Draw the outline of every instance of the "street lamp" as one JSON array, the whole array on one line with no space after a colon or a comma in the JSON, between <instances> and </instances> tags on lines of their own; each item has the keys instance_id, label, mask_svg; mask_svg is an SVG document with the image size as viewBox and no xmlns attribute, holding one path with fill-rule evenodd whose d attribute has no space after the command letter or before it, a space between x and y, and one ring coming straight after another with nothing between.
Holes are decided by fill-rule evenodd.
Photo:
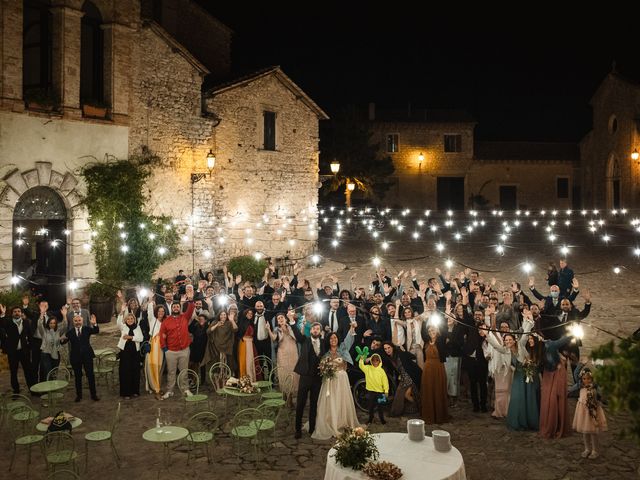
<instances>
[{"instance_id":1,"label":"street lamp","mask_svg":"<svg viewBox=\"0 0 640 480\"><path fill-rule=\"evenodd\" d=\"M345 193L346 197L346 207L349 208L351 207L351 195L353 191L354 191L356 186L354 182L348 181L347 180Z\"/></svg>"},{"instance_id":2,"label":"street lamp","mask_svg":"<svg viewBox=\"0 0 640 480\"><path fill-rule=\"evenodd\" d=\"M631 154L631 159L635 161L638 161L640 158L640 154L636 148Z\"/></svg>"},{"instance_id":3,"label":"street lamp","mask_svg":"<svg viewBox=\"0 0 640 480\"><path fill-rule=\"evenodd\" d=\"M425 158L422 152L420 152L418 156L419 164L419 171L421 171L422 164Z\"/></svg>"},{"instance_id":4,"label":"street lamp","mask_svg":"<svg viewBox=\"0 0 640 480\"><path fill-rule=\"evenodd\" d=\"M339 172L340 168L340 164L335 158L333 162L331 162L330 167L332 174L335 175Z\"/></svg>"},{"instance_id":5,"label":"street lamp","mask_svg":"<svg viewBox=\"0 0 640 480\"><path fill-rule=\"evenodd\" d=\"M215 155L212 150L213 149L210 149L207 155L207 167L209 171L209 177L211 177L212 171L215 166L216 159Z\"/></svg>"}]
</instances>

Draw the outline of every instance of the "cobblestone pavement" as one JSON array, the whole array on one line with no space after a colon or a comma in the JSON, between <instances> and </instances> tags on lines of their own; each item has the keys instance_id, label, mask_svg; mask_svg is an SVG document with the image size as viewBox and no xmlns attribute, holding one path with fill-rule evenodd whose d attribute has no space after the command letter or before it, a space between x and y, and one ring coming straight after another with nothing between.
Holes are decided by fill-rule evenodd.
<instances>
[{"instance_id":1,"label":"cobblestone pavement","mask_svg":"<svg viewBox=\"0 0 640 480\"><path fill-rule=\"evenodd\" d=\"M158 406L169 414L175 424L181 423L185 412L182 400L175 398L161 402L144 393L139 397L122 403L122 418L115 436L123 467L116 469L108 445L91 446L87 478L120 479L188 479L202 477L233 479L323 479L326 456L332 442L317 442L305 437L298 441L294 439L291 426L280 428L275 442L266 449L257 465L249 458L237 459L228 436L230 415L223 416L222 431L216 438L212 464L200 453L187 465L186 444L173 445L169 467L165 468L161 445L144 442L142 433L153 426ZM451 410L453 422L435 427L450 431L453 443L463 455L468 480L517 478L524 480L567 479L637 479L640 449L632 441L618 437L629 417L607 413L609 431L601 436L602 456L594 461L580 458L582 443L580 434L553 441L539 439L534 433L510 432L501 421L494 420L487 414L474 414L468 401L462 400ZM628 334L637 328L640 305L640 273L629 247L600 246L576 237L567 240L573 247L569 258L583 289L591 288L593 296L593 308L589 321L616 334ZM445 258L437 255L432 245L397 242L382 256L384 263L392 273L415 266L420 277L427 276L448 257L483 272L485 279L495 275L500 283L518 279L525 285L526 279L519 266L525 259L537 265L538 284L542 285L544 278L541 270L549 259L557 259L557 246L517 245L501 257L488 250L474 251L473 245L451 245ZM319 267L304 271L302 276L316 280L327 274L336 274L343 286L347 287L349 277L355 272L360 285L370 278L373 247L368 241L355 237L335 249L325 240L321 241L319 252L331 258ZM72 402L74 396L71 389L67 394L67 410L83 419L83 423L73 434L81 455L80 462L84 473L84 433L107 428L118 400L116 388L101 385L97 388L102 401L94 403L87 397L79 405ZM93 340L96 347L115 346L117 335L112 325L101 325L101 334ZM609 335L587 328L583 351L586 355L592 347L610 339ZM7 472L11 455L10 443L4 431L0 438L0 471ZM34 451L30 479L46 478L43 459L40 452ZM25 453L20 450L11 478L25 478ZM383 431L406 431L406 418L390 419ZM9 387L8 371L0 374L0 391L7 391ZM615 265L624 265L622 273L616 276L611 269ZM222 405L219 401L213 408L216 413L222 413ZM621 243L629 243L620 233L617 237ZM371 431L381 431L381 426L374 424ZM576 401L570 399L571 416Z\"/></svg>"}]
</instances>

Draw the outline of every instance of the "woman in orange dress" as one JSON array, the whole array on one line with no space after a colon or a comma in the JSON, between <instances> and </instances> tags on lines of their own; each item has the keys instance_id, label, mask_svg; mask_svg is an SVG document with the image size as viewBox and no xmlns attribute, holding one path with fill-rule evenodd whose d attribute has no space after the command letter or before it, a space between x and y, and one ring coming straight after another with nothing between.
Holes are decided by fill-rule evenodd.
<instances>
[{"instance_id":1,"label":"woman in orange dress","mask_svg":"<svg viewBox=\"0 0 640 480\"><path fill-rule=\"evenodd\" d=\"M421 396L421 415L426 424L438 424L447 422L449 419L448 409L447 380L444 364L445 360L445 342L437 327L429 325L427 329L429 339L425 344L425 362L422 372L420 396Z\"/></svg>"},{"instance_id":2,"label":"woman in orange dress","mask_svg":"<svg viewBox=\"0 0 640 480\"><path fill-rule=\"evenodd\" d=\"M256 371L260 371L260 369L256 369L257 361L256 363L257 352L254 341L254 325L253 327L254 312L251 308L244 312L245 317L242 323L245 328L238 344L238 355L239 377L248 376L252 382L262 379L260 374L256 375Z\"/></svg>"}]
</instances>

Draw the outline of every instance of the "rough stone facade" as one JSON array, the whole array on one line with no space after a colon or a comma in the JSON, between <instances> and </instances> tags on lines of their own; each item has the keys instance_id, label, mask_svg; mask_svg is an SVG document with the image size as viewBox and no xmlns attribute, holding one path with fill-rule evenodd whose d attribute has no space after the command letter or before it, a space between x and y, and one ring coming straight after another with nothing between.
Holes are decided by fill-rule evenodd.
<instances>
[{"instance_id":1,"label":"rough stone facade","mask_svg":"<svg viewBox=\"0 0 640 480\"><path fill-rule=\"evenodd\" d=\"M140 0L95 0L103 19L104 49L104 99L110 106L108 119L100 120L83 117L80 102L80 50L81 0L58 1L52 10L52 86L61 103L54 113L26 109L22 94L22 1L0 0L0 68L0 252L0 289L8 286L12 275L13 207L27 188L46 185L60 195L68 209L67 227L71 230L66 277L90 280L96 275L93 262L82 246L91 240L85 209L79 204L84 187L78 170L89 161L101 161L109 154L122 159L145 151L163 159L148 183L150 213L168 215L176 219L176 227L186 235L179 258L162 266L159 275L174 275L177 268L215 268L236 254L261 252L270 257L307 255L315 246L315 214L318 176L318 119L327 117L278 68L263 73L239 89L231 83L204 103L202 85L211 65L219 75L229 73L230 30L188 0L169 0L161 3L168 7L182 9L196 19L189 26L217 27L216 41L194 53L151 18L142 15ZM274 152L260 152L257 116L247 125L247 111L260 116L264 106L278 113L278 149ZM211 175L191 183L192 173L207 173L206 156L211 148L219 159ZM184 36L187 18L172 27Z\"/></svg>"},{"instance_id":2,"label":"rough stone facade","mask_svg":"<svg viewBox=\"0 0 640 480\"><path fill-rule=\"evenodd\" d=\"M575 144L559 144L496 142L477 143L474 138L475 122L465 112L449 111L415 111L403 114L411 120L399 121L397 112L388 113L382 110L376 114L374 106L369 106L369 119L373 134L371 141L380 145L380 156L391 156L395 168L393 185L379 201L391 207L406 208L438 209L438 182L453 177L464 180L459 192L464 198L459 201L459 207L474 208L471 196L482 195L487 202L486 208L506 208L500 197L500 187L516 188L515 208L571 208L575 206L572 193L575 173L578 162L578 152ZM459 152L445 152L445 135L460 135ZM559 199L557 189L557 178L566 178L568 183L568 196ZM387 139L388 135L397 135L397 152L388 151Z\"/></svg>"},{"instance_id":3,"label":"rough stone facade","mask_svg":"<svg viewBox=\"0 0 640 480\"><path fill-rule=\"evenodd\" d=\"M619 207L636 208L640 207L640 162L631 160L631 153L635 150L640 151L640 84L625 78L614 71L606 77L593 96L590 103L593 109L593 129L583 139L580 144L581 156L581 167L584 204L588 207L612 208ZM618 183L618 194L616 199L614 182Z\"/></svg>"}]
</instances>

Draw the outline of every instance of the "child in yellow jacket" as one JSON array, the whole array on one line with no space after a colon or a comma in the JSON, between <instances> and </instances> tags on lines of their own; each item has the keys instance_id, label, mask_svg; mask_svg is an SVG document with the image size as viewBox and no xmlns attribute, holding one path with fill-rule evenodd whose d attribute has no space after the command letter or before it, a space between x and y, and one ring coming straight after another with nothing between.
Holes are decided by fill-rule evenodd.
<instances>
[{"instance_id":1,"label":"child in yellow jacket","mask_svg":"<svg viewBox=\"0 0 640 480\"><path fill-rule=\"evenodd\" d=\"M383 411L383 405L386 401L389 390L389 385L387 376L382 366L381 357L377 354L373 354L370 359L370 365L366 365L362 356L359 361L359 368L365 373L368 406L369 416L368 423L373 423L374 412L377 406L379 419L382 424L386 424Z\"/></svg>"}]
</instances>

